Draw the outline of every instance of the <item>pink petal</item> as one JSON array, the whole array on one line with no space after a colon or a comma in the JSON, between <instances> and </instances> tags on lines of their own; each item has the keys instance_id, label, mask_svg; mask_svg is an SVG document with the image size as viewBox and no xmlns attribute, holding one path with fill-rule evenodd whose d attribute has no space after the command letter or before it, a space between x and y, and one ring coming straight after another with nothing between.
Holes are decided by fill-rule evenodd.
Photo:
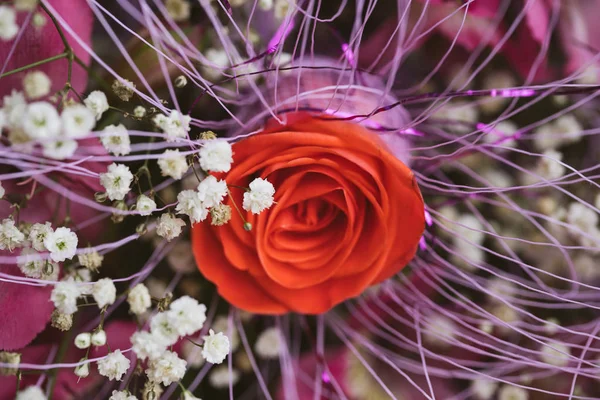
<instances>
[{"instance_id":1,"label":"pink petal","mask_svg":"<svg viewBox=\"0 0 600 400\"><path fill-rule=\"evenodd\" d=\"M18 44L16 50L8 62L5 72L60 54L64 51L64 46L56 29L48 17L44 28L39 29L30 24ZM91 45L91 37L93 22L92 13L85 0L49 0L50 5L55 8L58 13L87 45ZM62 59L34 68L46 73L52 81L52 90L57 91L62 89L67 79L67 69L68 63L66 59ZM0 96L10 93L12 89L22 90L22 80L26 72L21 72L2 79L2 85L0 85ZM85 89L87 84L87 72L80 66L73 63L72 87L81 94ZM68 40L76 55L88 64L90 60L90 56L77 42L72 36L66 34ZM8 57L14 41L0 41L0 69ZM23 24L26 14L22 11L19 15L19 24Z\"/></svg>"},{"instance_id":2,"label":"pink petal","mask_svg":"<svg viewBox=\"0 0 600 400\"><path fill-rule=\"evenodd\" d=\"M39 287L4 282L0 281L0 319L1 323L0 334L0 349L7 350L19 349L30 343L45 327L49 320L54 307L50 301L51 286ZM23 277L17 266L0 266L0 272ZM6 256L9 252L3 252Z\"/></svg>"},{"instance_id":3,"label":"pink petal","mask_svg":"<svg viewBox=\"0 0 600 400\"><path fill-rule=\"evenodd\" d=\"M69 400L87 398L84 394L92 392L99 383L106 381L97 372L94 366L90 364L90 375L86 378L79 379L70 368L59 370L52 399L57 400ZM105 329L110 347L113 351L119 349L124 350L131 346L129 339L136 329L135 323L126 321L115 321L108 324ZM48 343L27 347L22 352L22 363L45 364L52 347L60 343ZM14 399L16 385L16 377L0 377L0 399ZM63 362L73 363L78 361L85 355L85 351L71 346ZM26 387L36 383L39 375L23 375L21 387ZM108 347L104 346L98 349L94 348L90 351L90 358L102 356L106 354Z\"/></svg>"}]
</instances>

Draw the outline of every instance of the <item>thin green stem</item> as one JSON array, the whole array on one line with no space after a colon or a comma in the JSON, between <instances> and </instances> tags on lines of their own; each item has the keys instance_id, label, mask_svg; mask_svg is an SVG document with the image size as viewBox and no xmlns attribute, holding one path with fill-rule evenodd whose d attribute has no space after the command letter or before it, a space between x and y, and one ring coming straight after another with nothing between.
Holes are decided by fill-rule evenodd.
<instances>
[{"instance_id":1,"label":"thin green stem","mask_svg":"<svg viewBox=\"0 0 600 400\"><path fill-rule=\"evenodd\" d=\"M4 73L0 75L0 79L10 75L14 74L42 65L58 60L64 58L68 57L68 51L63 53L59 54L46 59L42 60L26 65Z\"/></svg>"},{"instance_id":2,"label":"thin green stem","mask_svg":"<svg viewBox=\"0 0 600 400\"><path fill-rule=\"evenodd\" d=\"M63 44L65 48L65 52L69 51L73 52L60 25L52 13L51 13L43 2L39 2L42 8L49 17L57 30Z\"/></svg>"}]
</instances>

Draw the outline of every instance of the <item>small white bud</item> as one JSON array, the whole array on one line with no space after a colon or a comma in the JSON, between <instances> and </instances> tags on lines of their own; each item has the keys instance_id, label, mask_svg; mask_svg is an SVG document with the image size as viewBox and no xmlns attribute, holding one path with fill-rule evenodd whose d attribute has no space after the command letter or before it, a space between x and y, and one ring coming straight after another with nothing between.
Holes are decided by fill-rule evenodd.
<instances>
[{"instance_id":1,"label":"small white bud","mask_svg":"<svg viewBox=\"0 0 600 400\"><path fill-rule=\"evenodd\" d=\"M107 338L106 332L104 330L101 330L94 332L91 337L91 344L95 346L103 346L106 344Z\"/></svg>"},{"instance_id":2,"label":"small white bud","mask_svg":"<svg viewBox=\"0 0 600 400\"><path fill-rule=\"evenodd\" d=\"M81 333L76 336L74 343L77 348L82 349L86 349L90 347L91 341L91 334L89 333Z\"/></svg>"}]
</instances>

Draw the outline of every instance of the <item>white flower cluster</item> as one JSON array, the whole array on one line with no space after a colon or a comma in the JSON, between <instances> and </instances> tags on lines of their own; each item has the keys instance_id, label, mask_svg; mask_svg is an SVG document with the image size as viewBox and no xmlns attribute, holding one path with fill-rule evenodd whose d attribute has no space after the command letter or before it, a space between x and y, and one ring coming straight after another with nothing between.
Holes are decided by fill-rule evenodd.
<instances>
[{"instance_id":1,"label":"white flower cluster","mask_svg":"<svg viewBox=\"0 0 600 400\"><path fill-rule=\"evenodd\" d=\"M16 13L14 9L6 5L0 5L0 39L4 41L8 41L13 39L17 35L19 28L17 24L16 17Z\"/></svg>"},{"instance_id":2,"label":"white flower cluster","mask_svg":"<svg viewBox=\"0 0 600 400\"><path fill-rule=\"evenodd\" d=\"M104 92L100 91L92 91L87 97L84 101L85 106L89 108L94 114L97 120L101 120L100 119L105 111L106 112L109 108L108 100Z\"/></svg>"},{"instance_id":3,"label":"white flower cluster","mask_svg":"<svg viewBox=\"0 0 600 400\"><path fill-rule=\"evenodd\" d=\"M112 394L109 398L109 400L138 400L136 399L138 398L131 394L127 391L121 391L113 390Z\"/></svg>"},{"instance_id":4,"label":"white flower cluster","mask_svg":"<svg viewBox=\"0 0 600 400\"><path fill-rule=\"evenodd\" d=\"M146 216L151 215L154 210L156 210L157 206L157 205L155 201L149 197L145 195L140 195L137 200L136 205L136 210L141 214L139 215Z\"/></svg>"},{"instance_id":5,"label":"white flower cluster","mask_svg":"<svg viewBox=\"0 0 600 400\"><path fill-rule=\"evenodd\" d=\"M470 214L457 215L453 212L449 212L443 217L449 219L449 221L442 221L443 225L447 226L451 231L449 233L453 239L454 250L455 252L452 257L452 261L463 268L470 271L476 270L476 265L484 261L485 253L480 247L485 239L484 227L480 221L474 216ZM450 210L439 210L443 213Z\"/></svg>"},{"instance_id":6,"label":"white flower cluster","mask_svg":"<svg viewBox=\"0 0 600 400\"><path fill-rule=\"evenodd\" d=\"M233 154L231 144L224 140L213 139L206 141L200 150L199 154L200 158L200 166L204 171L219 172L227 172L230 170L233 159Z\"/></svg>"},{"instance_id":7,"label":"white flower cluster","mask_svg":"<svg viewBox=\"0 0 600 400\"><path fill-rule=\"evenodd\" d=\"M189 216L192 223L203 221L207 218L210 208L221 204L228 191L226 182L222 180L218 180L214 176L210 175L201 181L196 190L186 190L179 193L178 198L178 202L176 209L177 213Z\"/></svg>"},{"instance_id":8,"label":"white flower cluster","mask_svg":"<svg viewBox=\"0 0 600 400\"><path fill-rule=\"evenodd\" d=\"M80 104L76 104L65 107L60 115L53 104L46 101L39 101L27 103L22 92L13 90L11 94L3 97L3 106L0 110L0 129L5 126L10 132L8 137L12 144L22 146L23 151L29 151L36 140L42 145L44 157L61 160L72 156L78 146L76 139L86 137L95 127L96 121L94 113L88 108ZM51 89L50 79L41 71L33 71L24 77L24 89L29 99L38 99L48 95Z\"/></svg>"},{"instance_id":9,"label":"white flower cluster","mask_svg":"<svg viewBox=\"0 0 600 400\"><path fill-rule=\"evenodd\" d=\"M109 380L121 380L123 375L126 373L130 366L130 360L122 354L121 350L116 350L110 353L105 357L97 362L99 374L109 378Z\"/></svg>"},{"instance_id":10,"label":"white flower cluster","mask_svg":"<svg viewBox=\"0 0 600 400\"><path fill-rule=\"evenodd\" d=\"M258 214L272 206L274 202L274 198L275 190L273 185L268 180L260 178L256 178L249 185L250 190L244 193L242 206L246 211L250 211L254 214Z\"/></svg>"},{"instance_id":11,"label":"white flower cluster","mask_svg":"<svg viewBox=\"0 0 600 400\"><path fill-rule=\"evenodd\" d=\"M15 226L14 220L10 218L5 218L0 225L0 250L6 250L13 251L16 247L21 247L25 239L25 235Z\"/></svg>"},{"instance_id":12,"label":"white flower cluster","mask_svg":"<svg viewBox=\"0 0 600 400\"><path fill-rule=\"evenodd\" d=\"M534 140L534 144L539 150L544 151L555 149L562 146L574 143L580 140L583 132L583 128L577 119L572 115L564 115L554 121L541 126L535 131Z\"/></svg>"},{"instance_id":13,"label":"white flower cluster","mask_svg":"<svg viewBox=\"0 0 600 400\"><path fill-rule=\"evenodd\" d=\"M133 180L133 175L128 167L122 164L111 163L108 167L107 172L100 174L100 183L106 190L106 192L110 200L123 200L130 190L130 186Z\"/></svg>"},{"instance_id":14,"label":"white flower cluster","mask_svg":"<svg viewBox=\"0 0 600 400\"><path fill-rule=\"evenodd\" d=\"M188 296L184 296L172 302L168 310L154 315L150 321L150 331L138 331L131 336L132 349L139 359L149 361L146 373L149 379L154 382L159 382L166 386L183 378L186 368L186 362L178 357L176 353L167 350L168 347L174 345L180 338L194 334L202 328L206 319L206 306L198 303L195 299ZM132 300L129 305L134 313L139 314L149 307L149 296L145 287L137 285L130 293ZM133 295L134 289L137 293Z\"/></svg>"},{"instance_id":15,"label":"white flower cluster","mask_svg":"<svg viewBox=\"0 0 600 400\"><path fill-rule=\"evenodd\" d=\"M36 253L48 251L52 261L57 262L62 262L68 259L72 259L76 253L78 241L77 235L68 228L62 226L53 231L49 222L43 224L37 223L32 225L26 241L25 234L21 232L15 224L14 219L8 218L3 220L0 225L0 250L7 250L11 251L18 247L25 247L18 261L20 267L28 276L40 278L43 274L42 270L45 266L44 257Z\"/></svg>"},{"instance_id":16,"label":"white flower cluster","mask_svg":"<svg viewBox=\"0 0 600 400\"><path fill-rule=\"evenodd\" d=\"M161 175L166 177L167 176L177 180L181 179L185 173L190 168L186 160L185 156L180 154L179 150L173 150L169 149L164 152L162 156L158 161L158 165L161 171Z\"/></svg>"},{"instance_id":17,"label":"white flower cluster","mask_svg":"<svg viewBox=\"0 0 600 400\"><path fill-rule=\"evenodd\" d=\"M30 386L25 389L20 391L16 395L15 400L45 400L47 399L42 389L38 386Z\"/></svg>"},{"instance_id":18,"label":"white flower cluster","mask_svg":"<svg viewBox=\"0 0 600 400\"><path fill-rule=\"evenodd\" d=\"M127 301L130 307L131 312L136 315L141 315L149 309L151 305L151 297L148 289L145 285L140 283L131 289L128 294Z\"/></svg>"},{"instance_id":19,"label":"white flower cluster","mask_svg":"<svg viewBox=\"0 0 600 400\"><path fill-rule=\"evenodd\" d=\"M156 234L164 238L168 241L172 240L180 235L185 224L185 223L182 219L174 217L172 214L167 213L160 216L156 230Z\"/></svg>"},{"instance_id":20,"label":"white flower cluster","mask_svg":"<svg viewBox=\"0 0 600 400\"><path fill-rule=\"evenodd\" d=\"M180 138L185 138L190 130L191 117L188 115L182 115L178 110L173 110L168 117L162 114L157 115L153 118L153 122L166 133L168 142L173 142Z\"/></svg>"},{"instance_id":21,"label":"white flower cluster","mask_svg":"<svg viewBox=\"0 0 600 400\"><path fill-rule=\"evenodd\" d=\"M51 300L54 304L57 310L62 314L74 314L77 310L77 302L78 298L84 295L92 295L98 306L101 309L109 305L113 304L116 299L116 289L113 282L110 278L104 278L99 280L92 285L81 285L80 282L85 282L89 281L89 270L85 269L79 269L76 276L68 276L63 280L56 284L51 294Z\"/></svg>"},{"instance_id":22,"label":"white flower cluster","mask_svg":"<svg viewBox=\"0 0 600 400\"><path fill-rule=\"evenodd\" d=\"M116 156L126 155L131 152L130 139L127 130L124 125L121 124L117 125L109 125L101 132L102 136L100 138L101 142L106 149L108 151Z\"/></svg>"}]
</instances>

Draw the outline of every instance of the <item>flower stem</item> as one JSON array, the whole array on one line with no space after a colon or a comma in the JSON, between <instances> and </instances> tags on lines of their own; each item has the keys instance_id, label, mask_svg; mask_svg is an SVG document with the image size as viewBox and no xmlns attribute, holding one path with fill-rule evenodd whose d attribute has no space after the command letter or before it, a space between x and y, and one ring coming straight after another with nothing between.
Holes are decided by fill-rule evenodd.
<instances>
[{"instance_id":1,"label":"flower stem","mask_svg":"<svg viewBox=\"0 0 600 400\"><path fill-rule=\"evenodd\" d=\"M4 73L0 75L0 79L10 75L14 74L42 65L58 60L64 58L68 57L68 51L63 53L59 54L46 59L35 62L15 69Z\"/></svg>"}]
</instances>

